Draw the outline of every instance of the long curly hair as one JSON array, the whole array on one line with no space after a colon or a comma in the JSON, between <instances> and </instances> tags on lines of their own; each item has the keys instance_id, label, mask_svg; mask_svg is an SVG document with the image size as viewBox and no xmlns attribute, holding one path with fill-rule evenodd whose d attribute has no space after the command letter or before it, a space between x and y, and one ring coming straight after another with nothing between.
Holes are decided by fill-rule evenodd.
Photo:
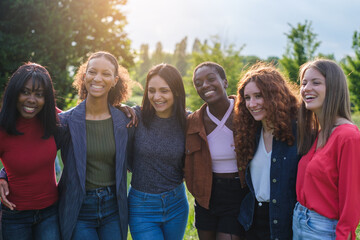
<instances>
[{"instance_id":1,"label":"long curly hair","mask_svg":"<svg viewBox=\"0 0 360 240\"><path fill-rule=\"evenodd\" d=\"M266 119L267 125L273 129L273 134L275 138L290 145L294 144L295 137L292 132L292 120L296 119L299 106L298 100L293 93L295 87L287 82L284 77L273 65L260 62L250 68L241 79L239 83L234 111L235 141L235 148L240 167L244 170L248 163L253 157L255 153L255 140L257 129L261 127L261 121L256 121L246 107L244 95L244 89L249 82L254 82L259 89L264 100L263 106L267 114Z\"/></svg>"},{"instance_id":2,"label":"long curly hair","mask_svg":"<svg viewBox=\"0 0 360 240\"><path fill-rule=\"evenodd\" d=\"M89 57L86 62L79 67L74 79L73 86L78 90L79 100L80 102L86 99L88 92L85 86L84 76L88 68L88 64L92 59L104 57L114 65L115 69L114 77L119 77L118 81L113 88L109 91L108 96L108 102L114 106L119 104L124 101L126 101L131 94L130 84L132 83L128 71L118 63L117 59L111 53L103 51L97 51L99 52L92 53Z\"/></svg>"}]
</instances>

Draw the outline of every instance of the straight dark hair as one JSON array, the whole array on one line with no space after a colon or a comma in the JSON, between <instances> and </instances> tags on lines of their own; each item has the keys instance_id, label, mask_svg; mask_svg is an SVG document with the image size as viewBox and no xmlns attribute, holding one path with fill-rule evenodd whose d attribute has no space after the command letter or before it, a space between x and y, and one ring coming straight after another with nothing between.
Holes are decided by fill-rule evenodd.
<instances>
[{"instance_id":1,"label":"straight dark hair","mask_svg":"<svg viewBox=\"0 0 360 240\"><path fill-rule=\"evenodd\" d=\"M142 111L141 111L143 122L145 127L149 127L152 121L155 114L155 110L151 104L148 98L148 88L149 82L153 76L158 76L165 80L173 94L174 98L174 102L173 106L172 113L178 120L184 132L185 132L186 124L185 96L185 92L182 78L180 73L174 66L167 64L163 63L155 66L151 68L147 75L145 88L142 103Z\"/></svg>"},{"instance_id":2,"label":"straight dark hair","mask_svg":"<svg viewBox=\"0 0 360 240\"><path fill-rule=\"evenodd\" d=\"M57 117L53 84L49 72L42 66L36 63L28 62L18 68L10 78L4 93L2 108L0 112L0 125L9 135L21 135L23 134L16 129L16 122L20 114L17 109L17 104L20 92L23 90L25 84L30 80L32 81L32 91L38 88L42 85L44 89L44 97L45 103L41 111L36 116L41 122L44 128L44 133L43 138L46 139L55 134L57 129L58 121Z\"/></svg>"}]
</instances>

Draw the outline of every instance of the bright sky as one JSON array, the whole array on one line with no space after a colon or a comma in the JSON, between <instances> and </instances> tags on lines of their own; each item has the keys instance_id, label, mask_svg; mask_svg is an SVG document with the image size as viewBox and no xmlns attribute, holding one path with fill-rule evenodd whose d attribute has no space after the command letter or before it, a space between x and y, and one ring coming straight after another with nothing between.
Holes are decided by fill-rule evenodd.
<instances>
[{"instance_id":1,"label":"bright sky","mask_svg":"<svg viewBox=\"0 0 360 240\"><path fill-rule=\"evenodd\" d=\"M318 51L325 54L334 53L337 60L353 52L351 48L353 34L355 30L360 31L360 0L355 0L129 0L124 10L127 17L128 23L125 29L132 41L132 47L138 50L142 43L147 43L153 51L157 42L161 41L165 50L173 51L176 43L186 36L188 37L188 49L191 49L194 39L198 38L202 41L215 35L219 36L222 43L227 44L234 44L239 47L244 44L246 45L242 52L243 55L255 55L264 59L270 56L281 56L285 51L287 40L284 34L290 31L289 23L295 26L299 23L304 24L305 20L312 21L313 32L318 34L317 39L322 42Z\"/></svg>"}]
</instances>

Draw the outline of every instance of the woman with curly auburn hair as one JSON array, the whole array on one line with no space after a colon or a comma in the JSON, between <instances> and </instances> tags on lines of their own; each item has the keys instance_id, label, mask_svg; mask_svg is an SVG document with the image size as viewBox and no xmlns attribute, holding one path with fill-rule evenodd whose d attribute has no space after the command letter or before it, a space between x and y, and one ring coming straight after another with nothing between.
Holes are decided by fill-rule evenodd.
<instances>
[{"instance_id":1,"label":"woman with curly auburn hair","mask_svg":"<svg viewBox=\"0 0 360 240\"><path fill-rule=\"evenodd\" d=\"M299 158L296 146L296 116L298 109L298 102L281 73L273 66L262 63L257 63L249 69L240 81L235 106L234 124L235 130L235 148L240 166L244 171L241 180L246 182L250 190L241 203L239 220L246 231L246 239L290 239L292 235L291 227L292 211L296 202L295 185L297 166Z\"/></svg>"},{"instance_id":2,"label":"woman with curly auburn hair","mask_svg":"<svg viewBox=\"0 0 360 240\"><path fill-rule=\"evenodd\" d=\"M346 78L340 66L333 61L324 59L318 59L304 64L300 70L301 93L302 101L299 113L298 124L298 146L300 154L304 154L299 163L296 185L297 201L293 217L293 225L294 239L330 239L342 240L355 239L355 231L360 221L360 209L358 205L360 197L360 176L358 172L360 165L359 157L360 133L357 126L352 123L351 118L349 93Z\"/></svg>"}]
</instances>

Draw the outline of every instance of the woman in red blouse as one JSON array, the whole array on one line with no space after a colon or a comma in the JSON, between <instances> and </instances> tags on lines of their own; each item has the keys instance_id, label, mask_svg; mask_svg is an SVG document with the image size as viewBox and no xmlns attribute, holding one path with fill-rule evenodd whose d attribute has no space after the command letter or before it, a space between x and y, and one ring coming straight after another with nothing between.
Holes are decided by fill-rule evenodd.
<instances>
[{"instance_id":1,"label":"woman in red blouse","mask_svg":"<svg viewBox=\"0 0 360 240\"><path fill-rule=\"evenodd\" d=\"M321 59L305 63L300 70L302 104L300 110L298 122L298 150L303 156L299 163L296 188L298 202L295 207L293 218L293 239L335 239L340 240L345 239L355 239L355 230L359 223L360 217L360 209L358 205L360 198L360 175L358 171L360 167L360 133L356 125L351 122L349 93L345 75L340 67L333 61Z\"/></svg>"}]
</instances>

